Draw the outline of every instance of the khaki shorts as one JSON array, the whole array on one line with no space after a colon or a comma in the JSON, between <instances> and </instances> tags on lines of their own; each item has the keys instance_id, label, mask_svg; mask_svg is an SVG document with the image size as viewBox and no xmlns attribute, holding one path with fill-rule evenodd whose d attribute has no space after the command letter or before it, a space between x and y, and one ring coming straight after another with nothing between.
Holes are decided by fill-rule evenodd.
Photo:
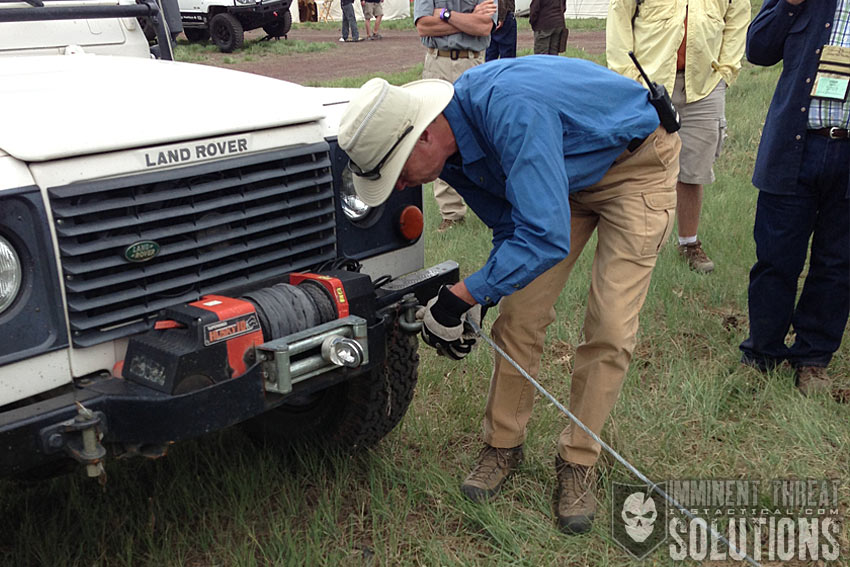
<instances>
[{"instance_id":1,"label":"khaki shorts","mask_svg":"<svg viewBox=\"0 0 850 567\"><path fill-rule=\"evenodd\" d=\"M720 156L727 133L727 125L725 115L725 99L726 83L722 80L709 95L702 99L691 103L685 104L684 73L679 72L676 77L672 100L680 114L682 126L679 132L682 142L679 181L684 183L704 185L714 182L713 162Z\"/></svg>"},{"instance_id":2,"label":"khaki shorts","mask_svg":"<svg viewBox=\"0 0 850 567\"><path fill-rule=\"evenodd\" d=\"M361 2L362 11L365 19L368 20L374 17L374 18L383 17L382 2Z\"/></svg>"}]
</instances>

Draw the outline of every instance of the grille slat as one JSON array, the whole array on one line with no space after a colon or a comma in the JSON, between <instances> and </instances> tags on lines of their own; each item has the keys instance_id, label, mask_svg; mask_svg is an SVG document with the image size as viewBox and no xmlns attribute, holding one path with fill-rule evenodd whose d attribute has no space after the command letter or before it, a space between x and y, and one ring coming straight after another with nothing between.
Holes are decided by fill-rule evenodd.
<instances>
[{"instance_id":1,"label":"grille slat","mask_svg":"<svg viewBox=\"0 0 850 567\"><path fill-rule=\"evenodd\" d=\"M90 346L149 329L161 309L197 299L203 295L237 288L309 268L336 257L333 183L328 146L322 143L164 171L49 188L63 267L69 316L75 346ZM132 262L123 257L128 246L141 241L156 241L160 252L148 262Z\"/></svg>"},{"instance_id":2,"label":"grille slat","mask_svg":"<svg viewBox=\"0 0 850 567\"><path fill-rule=\"evenodd\" d=\"M80 205L65 204L53 208L54 216L58 217L75 216L129 207L145 205L161 201L165 198L172 200L200 196L220 190L269 180L277 178L276 172L258 171L240 178L228 178L205 182L194 183L193 180L187 180L185 186L165 192L165 191L140 195L133 195L117 189L110 192L121 196L100 195L101 201ZM287 168L286 175L292 175L312 171L312 168L302 164L297 167ZM322 167L329 167L331 163L327 162Z\"/></svg>"}]
</instances>

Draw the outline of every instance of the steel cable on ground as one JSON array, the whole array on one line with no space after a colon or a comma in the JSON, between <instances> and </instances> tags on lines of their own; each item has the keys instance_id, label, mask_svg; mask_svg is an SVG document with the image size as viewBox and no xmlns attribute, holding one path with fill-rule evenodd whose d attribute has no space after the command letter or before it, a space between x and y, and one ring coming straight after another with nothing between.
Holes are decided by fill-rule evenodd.
<instances>
[{"instance_id":1,"label":"steel cable on ground","mask_svg":"<svg viewBox=\"0 0 850 567\"><path fill-rule=\"evenodd\" d=\"M747 554L741 551L726 538L715 530L709 523L693 514L667 493L638 470L600 438L566 408L545 389L488 336L483 331L474 321L468 320L464 323L469 325L475 333L485 340L491 347L519 372L525 378L545 397L581 429L586 433L606 451L638 478L646 484L648 488L658 494L682 513L690 520L703 524L708 530L712 538L721 542L754 567L761 567L761 565Z\"/></svg>"}]
</instances>

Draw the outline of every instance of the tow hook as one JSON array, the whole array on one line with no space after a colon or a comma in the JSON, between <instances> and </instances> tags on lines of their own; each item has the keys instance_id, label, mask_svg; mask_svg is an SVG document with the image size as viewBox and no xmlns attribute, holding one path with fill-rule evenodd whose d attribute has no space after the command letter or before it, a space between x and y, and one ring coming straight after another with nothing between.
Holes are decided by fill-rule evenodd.
<instances>
[{"instance_id":1,"label":"tow hook","mask_svg":"<svg viewBox=\"0 0 850 567\"><path fill-rule=\"evenodd\" d=\"M64 449L74 460L86 465L87 477L99 477L102 481L106 479L103 464L103 458L106 454L106 449L101 443L104 415L100 412L93 412L78 402L75 402L78 412L74 418L43 430L41 434L49 453Z\"/></svg>"},{"instance_id":2,"label":"tow hook","mask_svg":"<svg viewBox=\"0 0 850 567\"><path fill-rule=\"evenodd\" d=\"M415 334L420 332L422 327L422 322L416 319L416 312L420 306L416 297L413 293L405 294L400 303L401 312L398 322L399 327L404 331L411 334Z\"/></svg>"}]
</instances>

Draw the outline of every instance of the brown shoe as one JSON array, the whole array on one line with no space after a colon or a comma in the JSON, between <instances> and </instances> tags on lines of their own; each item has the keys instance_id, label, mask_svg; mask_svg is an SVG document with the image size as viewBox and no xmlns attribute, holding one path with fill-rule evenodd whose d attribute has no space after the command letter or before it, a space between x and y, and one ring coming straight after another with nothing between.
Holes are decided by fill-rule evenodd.
<instances>
[{"instance_id":1,"label":"brown shoe","mask_svg":"<svg viewBox=\"0 0 850 567\"><path fill-rule=\"evenodd\" d=\"M458 219L443 219L437 230L438 233L443 233L457 225L462 224L466 218L462 218Z\"/></svg>"},{"instance_id":2,"label":"brown shoe","mask_svg":"<svg viewBox=\"0 0 850 567\"><path fill-rule=\"evenodd\" d=\"M484 502L495 496L499 491L502 485L516 470L524 458L522 445L512 448L496 448L486 444L479 455L477 464L461 485L461 492L469 499L474 502Z\"/></svg>"},{"instance_id":3,"label":"brown shoe","mask_svg":"<svg viewBox=\"0 0 850 567\"><path fill-rule=\"evenodd\" d=\"M813 366L800 366L796 368L796 378L795 383L800 392L805 396L828 393L831 393L832 382L825 367Z\"/></svg>"},{"instance_id":4,"label":"brown shoe","mask_svg":"<svg viewBox=\"0 0 850 567\"><path fill-rule=\"evenodd\" d=\"M596 474L593 466L583 466L575 463L565 462L558 454L555 461L555 467L558 479L557 512L558 527L563 533L571 535L585 533L590 530L594 518L597 505L596 498Z\"/></svg>"},{"instance_id":5,"label":"brown shoe","mask_svg":"<svg viewBox=\"0 0 850 567\"><path fill-rule=\"evenodd\" d=\"M678 246L679 253L686 259L690 268L698 273L707 274L714 270L714 264L706 255L701 246L701 243L698 239L696 242Z\"/></svg>"}]
</instances>

